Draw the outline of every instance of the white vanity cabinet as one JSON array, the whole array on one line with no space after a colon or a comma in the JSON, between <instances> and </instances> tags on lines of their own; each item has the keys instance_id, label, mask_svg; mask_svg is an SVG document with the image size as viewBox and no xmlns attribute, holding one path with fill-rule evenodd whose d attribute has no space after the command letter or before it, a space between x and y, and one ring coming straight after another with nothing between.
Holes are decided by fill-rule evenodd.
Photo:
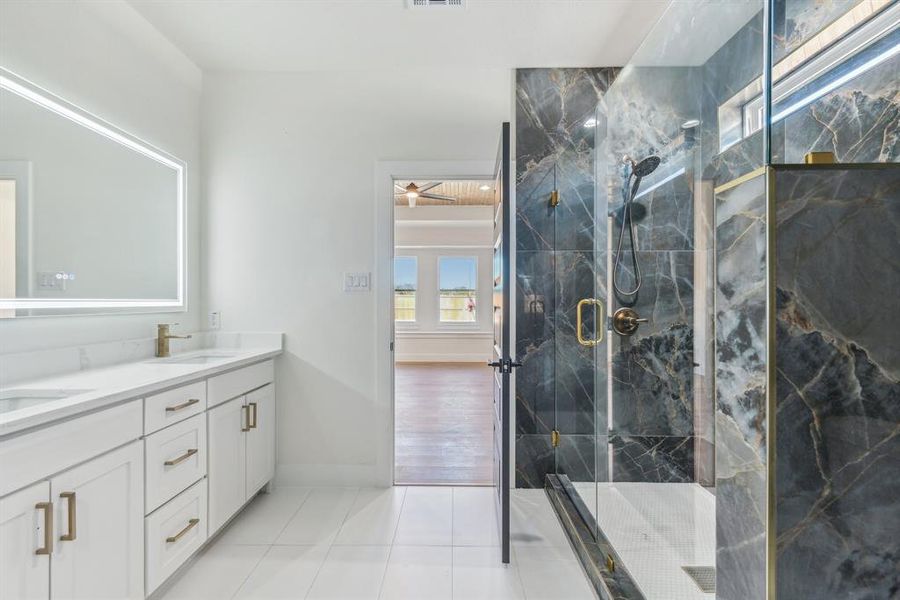
<instances>
[{"instance_id":1,"label":"white vanity cabinet","mask_svg":"<svg viewBox=\"0 0 900 600\"><path fill-rule=\"evenodd\" d=\"M208 410L209 467L208 471L209 489L209 536L213 535L226 522L273 477L275 461L274 396L272 383Z\"/></svg>"},{"instance_id":2,"label":"white vanity cabinet","mask_svg":"<svg viewBox=\"0 0 900 600\"><path fill-rule=\"evenodd\" d=\"M45 600L49 598L50 582L50 550L54 541L52 524L53 510L50 500L50 485L48 481L43 481L0 499L0 600Z\"/></svg>"},{"instance_id":3,"label":"white vanity cabinet","mask_svg":"<svg viewBox=\"0 0 900 600\"><path fill-rule=\"evenodd\" d=\"M55 537L51 569L51 599L143 598L144 589L143 498L143 462L141 442L137 441L55 476L50 482L55 514L54 519Z\"/></svg>"},{"instance_id":4,"label":"white vanity cabinet","mask_svg":"<svg viewBox=\"0 0 900 600\"><path fill-rule=\"evenodd\" d=\"M104 598L143 599L143 462L140 442L137 441L60 473L52 478L0 499L0 598L7 600L87 599Z\"/></svg>"},{"instance_id":5,"label":"white vanity cabinet","mask_svg":"<svg viewBox=\"0 0 900 600\"><path fill-rule=\"evenodd\" d=\"M202 378L159 385L152 393L0 438L0 600L142 599L151 594L201 548L209 538L274 477L275 458L274 363L266 360Z\"/></svg>"}]
</instances>

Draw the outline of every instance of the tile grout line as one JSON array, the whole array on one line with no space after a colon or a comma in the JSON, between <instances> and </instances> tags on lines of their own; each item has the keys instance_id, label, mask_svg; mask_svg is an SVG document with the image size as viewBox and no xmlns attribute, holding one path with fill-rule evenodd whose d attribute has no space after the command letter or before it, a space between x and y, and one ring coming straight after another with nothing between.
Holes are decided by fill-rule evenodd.
<instances>
[{"instance_id":1,"label":"tile grout line","mask_svg":"<svg viewBox=\"0 0 900 600\"><path fill-rule=\"evenodd\" d=\"M275 537L274 541L269 546L275 546L284 532L308 500L314 488L307 488L307 491L297 508L285 522L281 529Z\"/></svg>"},{"instance_id":2,"label":"tile grout line","mask_svg":"<svg viewBox=\"0 0 900 600\"><path fill-rule=\"evenodd\" d=\"M312 492L312 488L308 488L297 508L285 522L285 524L276 536L274 541L266 545L266 550L262 554L254 566L232 595L230 599L236 598L251 577L259 567L262 561L276 545L275 544L289 524L305 504ZM268 494L273 493L269 490ZM320 563L319 568L322 568Z\"/></svg>"},{"instance_id":3,"label":"tile grout line","mask_svg":"<svg viewBox=\"0 0 900 600\"><path fill-rule=\"evenodd\" d=\"M259 557L247 574L237 587L230 597L232 600L237 597L238 594L247 582L258 567L262 560L271 548L271 545L267 546L265 551L261 553Z\"/></svg>"},{"instance_id":4,"label":"tile grout line","mask_svg":"<svg viewBox=\"0 0 900 600\"><path fill-rule=\"evenodd\" d=\"M311 581L307 590L304 595L304 599L309 597L314 587L315 582L317 581L322 569L324 566L334 547L334 542L337 537L337 532L334 537L327 543L328 549L317 569L315 575ZM349 508L347 514L349 514L353 504L358 496L359 492L359 488L354 488L356 491L353 502ZM339 528L338 529L338 534L343 525L346 520L347 515L345 515ZM312 488L307 496L307 499L312 493L313 489ZM326 488L318 488L322 490Z\"/></svg>"},{"instance_id":5,"label":"tile grout line","mask_svg":"<svg viewBox=\"0 0 900 600\"><path fill-rule=\"evenodd\" d=\"M382 575L380 584L379 585L378 599L380 600L383 594L384 588L384 584L386 580L386 574L389 567L394 548L394 544L405 504L406 498L407 498L408 488L405 488L403 494L403 498L394 531L389 548L389 552Z\"/></svg>"}]
</instances>

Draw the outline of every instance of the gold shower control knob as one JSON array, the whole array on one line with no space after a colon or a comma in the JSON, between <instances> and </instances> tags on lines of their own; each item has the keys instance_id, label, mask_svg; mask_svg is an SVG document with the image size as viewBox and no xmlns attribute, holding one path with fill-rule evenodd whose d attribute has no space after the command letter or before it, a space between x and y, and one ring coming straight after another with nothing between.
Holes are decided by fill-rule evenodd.
<instances>
[{"instance_id":1,"label":"gold shower control knob","mask_svg":"<svg viewBox=\"0 0 900 600\"><path fill-rule=\"evenodd\" d=\"M613 329L619 334L625 336L633 335L638 329L641 323L647 323L648 319L644 318L640 318L638 313L634 310L630 308L620 308L614 313L612 321Z\"/></svg>"}]
</instances>

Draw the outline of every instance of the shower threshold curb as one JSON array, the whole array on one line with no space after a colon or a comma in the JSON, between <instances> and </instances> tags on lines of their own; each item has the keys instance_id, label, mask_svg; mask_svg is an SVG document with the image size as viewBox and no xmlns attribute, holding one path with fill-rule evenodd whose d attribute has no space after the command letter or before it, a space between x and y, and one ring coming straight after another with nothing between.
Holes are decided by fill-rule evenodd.
<instances>
[{"instance_id":1,"label":"shower threshold curb","mask_svg":"<svg viewBox=\"0 0 900 600\"><path fill-rule=\"evenodd\" d=\"M556 513L594 589L601 600L646 600L611 543L605 537L569 480L565 475L547 475L545 481L545 490Z\"/></svg>"}]
</instances>

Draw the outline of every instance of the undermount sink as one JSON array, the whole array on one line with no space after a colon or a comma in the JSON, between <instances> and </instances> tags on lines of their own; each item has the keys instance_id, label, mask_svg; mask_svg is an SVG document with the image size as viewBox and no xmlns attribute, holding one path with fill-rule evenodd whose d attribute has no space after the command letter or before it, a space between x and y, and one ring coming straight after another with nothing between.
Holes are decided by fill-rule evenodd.
<instances>
[{"instance_id":1,"label":"undermount sink","mask_svg":"<svg viewBox=\"0 0 900 600\"><path fill-rule=\"evenodd\" d=\"M51 390L35 389L13 389L0 392L0 414L14 411L39 405L43 403L66 398L72 396L90 391L85 389L55 389Z\"/></svg>"},{"instance_id":2,"label":"undermount sink","mask_svg":"<svg viewBox=\"0 0 900 600\"><path fill-rule=\"evenodd\" d=\"M160 360L161 363L174 364L205 364L219 361L233 357L235 354L192 354L194 355L172 357Z\"/></svg>"}]
</instances>

